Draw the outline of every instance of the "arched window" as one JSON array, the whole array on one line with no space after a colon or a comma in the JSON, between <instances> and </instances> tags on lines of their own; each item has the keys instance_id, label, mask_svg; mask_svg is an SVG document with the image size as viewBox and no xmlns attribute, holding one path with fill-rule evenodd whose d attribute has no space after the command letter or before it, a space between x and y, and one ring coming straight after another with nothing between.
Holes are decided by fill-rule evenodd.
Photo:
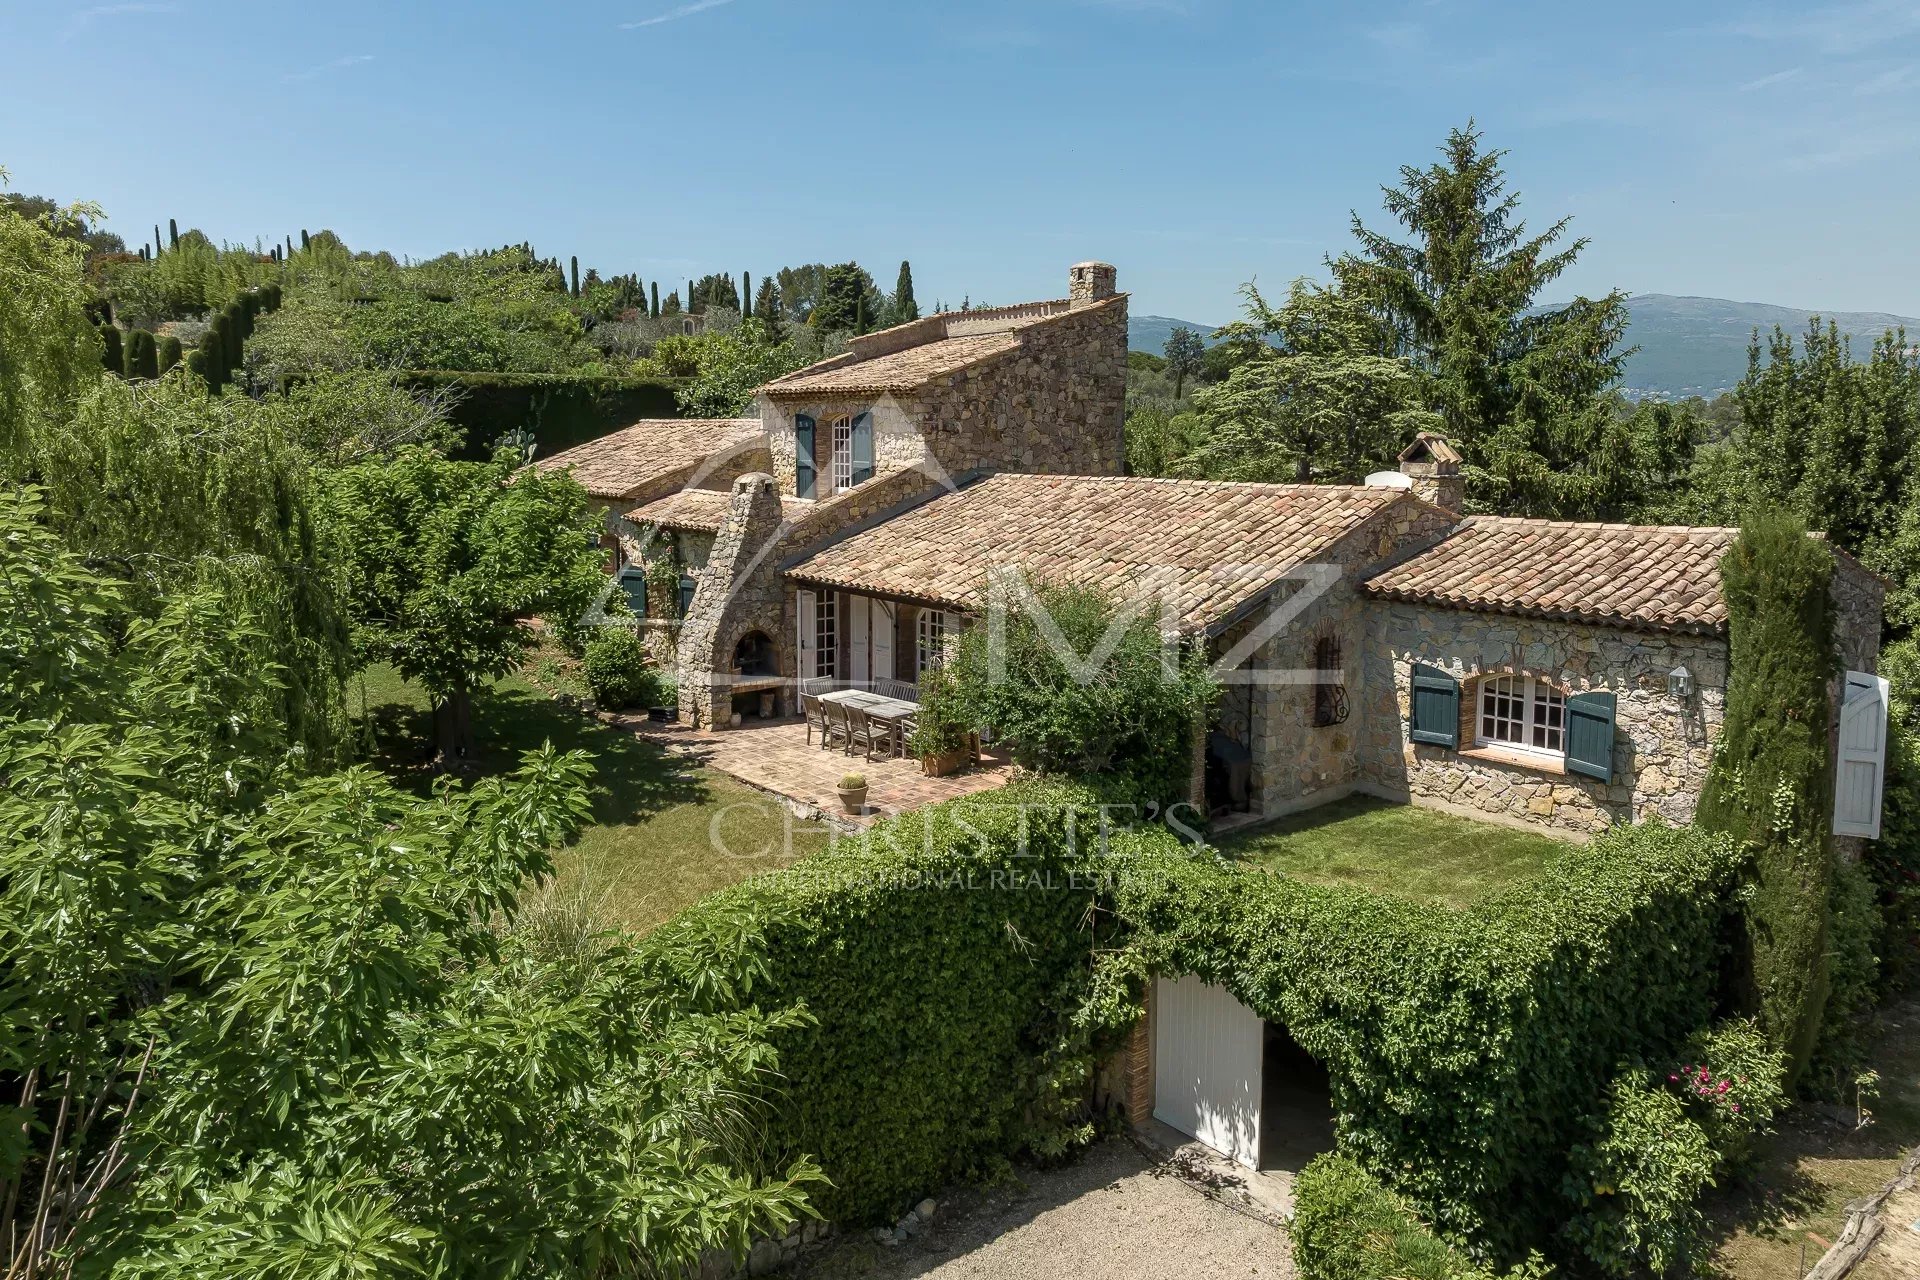
<instances>
[{"instance_id":1,"label":"arched window","mask_svg":"<svg viewBox=\"0 0 1920 1280\"><path fill-rule=\"evenodd\" d=\"M1563 692L1548 682L1525 674L1487 677L1479 685L1477 741L1480 745L1502 745L1546 753L1563 754L1565 750L1565 698Z\"/></svg>"}]
</instances>

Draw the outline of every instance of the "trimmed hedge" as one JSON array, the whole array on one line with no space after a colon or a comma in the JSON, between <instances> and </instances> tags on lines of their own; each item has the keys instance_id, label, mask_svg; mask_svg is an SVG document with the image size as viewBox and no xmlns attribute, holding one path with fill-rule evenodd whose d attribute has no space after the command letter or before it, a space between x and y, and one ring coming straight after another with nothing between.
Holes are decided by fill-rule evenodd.
<instances>
[{"instance_id":1,"label":"trimmed hedge","mask_svg":"<svg viewBox=\"0 0 1920 1280\"><path fill-rule=\"evenodd\" d=\"M641 418L676 418L682 416L675 395L685 380L652 380L591 375L502 373L428 369L406 371L397 376L417 392L456 387L463 395L449 416L464 432L465 442L457 457L485 459L498 439L523 429L532 433L542 457L615 431Z\"/></svg>"},{"instance_id":2,"label":"trimmed hedge","mask_svg":"<svg viewBox=\"0 0 1920 1280\"><path fill-rule=\"evenodd\" d=\"M989 1172L1021 1150L1058 1151L1071 1139L1091 1136L1079 1111L1087 1097L1095 1047L1065 1022L1083 1000L1092 945L1091 895L1068 806L1082 797L1069 789L1028 784L902 815L792 867L712 895L654 933L643 945L675 948L709 938L724 946L744 911L766 938L765 977L749 994L762 1009L804 1005L813 1024L773 1037L787 1083L769 1118L770 1157L777 1162L803 1152L815 1157L833 1185L813 1198L828 1219L845 1223L892 1222L918 1199L952 1181Z\"/></svg>"},{"instance_id":3,"label":"trimmed hedge","mask_svg":"<svg viewBox=\"0 0 1920 1280\"><path fill-rule=\"evenodd\" d=\"M1622 827L1561 858L1538 877L1460 913L1344 887L1316 886L1197 859L1161 838L1140 839L1119 880L1114 910L1136 930L1127 952L1106 961L1102 1018L1129 1016L1146 975L1191 973L1224 986L1261 1016L1281 1024L1329 1070L1342 1152L1385 1177L1443 1229L1513 1258L1545 1240L1560 1212L1569 1149L1584 1135L1622 1061L1664 1061L1710 1018L1729 926L1728 892L1738 869L1729 845L1687 828Z\"/></svg>"},{"instance_id":4,"label":"trimmed hedge","mask_svg":"<svg viewBox=\"0 0 1920 1280\"><path fill-rule=\"evenodd\" d=\"M1298 1174L1294 1186L1295 1215L1290 1226L1293 1258L1302 1280L1479 1280L1488 1275L1429 1232L1405 1201L1387 1189L1350 1159L1330 1153L1316 1157Z\"/></svg>"}]
</instances>

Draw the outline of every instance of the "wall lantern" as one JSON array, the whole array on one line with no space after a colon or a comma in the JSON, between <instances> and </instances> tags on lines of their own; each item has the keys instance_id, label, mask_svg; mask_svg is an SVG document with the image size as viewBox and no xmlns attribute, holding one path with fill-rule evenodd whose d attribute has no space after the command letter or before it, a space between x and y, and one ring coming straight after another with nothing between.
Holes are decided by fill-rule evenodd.
<instances>
[{"instance_id":1,"label":"wall lantern","mask_svg":"<svg viewBox=\"0 0 1920 1280\"><path fill-rule=\"evenodd\" d=\"M1670 695L1684 701L1691 697L1693 690L1693 676L1683 664L1670 671L1667 678Z\"/></svg>"}]
</instances>

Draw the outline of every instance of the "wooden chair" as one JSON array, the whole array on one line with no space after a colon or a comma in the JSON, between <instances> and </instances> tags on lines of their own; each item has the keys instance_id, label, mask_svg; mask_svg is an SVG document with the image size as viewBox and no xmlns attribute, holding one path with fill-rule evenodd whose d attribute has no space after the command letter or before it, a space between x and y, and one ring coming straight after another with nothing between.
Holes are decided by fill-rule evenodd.
<instances>
[{"instance_id":1,"label":"wooden chair","mask_svg":"<svg viewBox=\"0 0 1920 1280\"><path fill-rule=\"evenodd\" d=\"M832 744L836 735L840 738L844 747L850 751L851 733L849 721L849 709L840 703L821 700L823 714L822 729L823 733L822 748L825 749Z\"/></svg>"},{"instance_id":2,"label":"wooden chair","mask_svg":"<svg viewBox=\"0 0 1920 1280\"><path fill-rule=\"evenodd\" d=\"M893 721L895 753L903 758L909 753L909 740L917 729L917 716L905 716Z\"/></svg>"},{"instance_id":3,"label":"wooden chair","mask_svg":"<svg viewBox=\"0 0 1920 1280\"><path fill-rule=\"evenodd\" d=\"M801 698L803 714L806 721L806 741L811 744L813 731L817 728L822 734L822 750L826 745L828 725L824 709L825 705L819 696L804 692Z\"/></svg>"},{"instance_id":4,"label":"wooden chair","mask_svg":"<svg viewBox=\"0 0 1920 1280\"><path fill-rule=\"evenodd\" d=\"M883 722L874 722L863 709L849 706L846 710L848 728L847 753L850 754L856 745L860 746L864 757L870 760L878 740L888 734Z\"/></svg>"}]
</instances>

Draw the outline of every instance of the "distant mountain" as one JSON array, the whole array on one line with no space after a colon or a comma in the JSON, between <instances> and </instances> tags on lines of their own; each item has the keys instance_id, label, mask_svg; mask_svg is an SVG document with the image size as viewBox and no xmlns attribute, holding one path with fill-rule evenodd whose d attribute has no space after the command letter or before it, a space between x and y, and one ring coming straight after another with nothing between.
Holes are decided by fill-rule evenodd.
<instances>
[{"instance_id":1,"label":"distant mountain","mask_svg":"<svg viewBox=\"0 0 1920 1280\"><path fill-rule=\"evenodd\" d=\"M1645 293L1628 299L1631 320L1626 341L1642 348L1627 360L1622 386L1631 397L1679 398L1694 395L1710 397L1732 389L1745 373L1749 338L1757 327L1764 338L1777 325L1794 334L1803 332L1812 314L1835 321L1843 332L1854 335L1856 353L1864 356L1874 340L1887 330L1904 326L1913 342L1920 343L1920 318L1885 313L1815 312L1769 304ZM1149 314L1129 319L1129 349L1161 354L1172 329L1181 325L1198 332L1209 345L1214 326Z\"/></svg>"},{"instance_id":2,"label":"distant mountain","mask_svg":"<svg viewBox=\"0 0 1920 1280\"><path fill-rule=\"evenodd\" d=\"M1817 314L1853 336L1856 355L1863 357L1886 330L1904 326L1912 339L1920 343L1920 319L1885 313L1815 312L1764 303L1748 303L1712 298L1643 294L1628 299L1631 321L1625 340L1641 349L1627 361L1622 382L1629 396L1678 398L1693 395L1710 397L1732 389L1746 373L1748 345L1756 327L1764 340L1776 324L1791 334L1803 333L1811 316Z\"/></svg>"}]
</instances>

